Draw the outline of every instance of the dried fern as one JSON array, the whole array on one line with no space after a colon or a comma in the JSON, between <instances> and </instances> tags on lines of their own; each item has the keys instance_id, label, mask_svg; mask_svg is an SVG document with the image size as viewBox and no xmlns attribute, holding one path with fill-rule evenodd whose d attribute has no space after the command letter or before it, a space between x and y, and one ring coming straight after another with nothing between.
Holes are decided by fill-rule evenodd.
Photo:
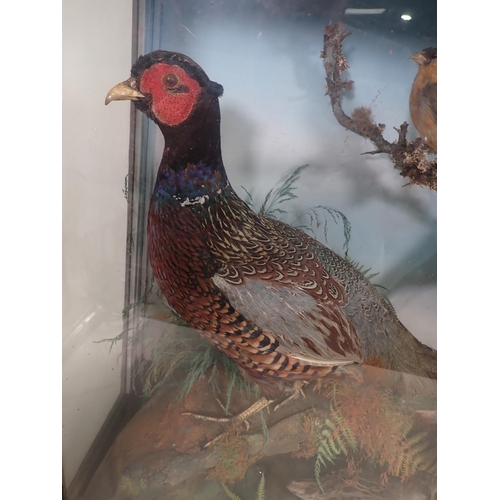
<instances>
[{"instance_id":1,"label":"dried fern","mask_svg":"<svg viewBox=\"0 0 500 500\"><path fill-rule=\"evenodd\" d=\"M321 392L332 399L332 409L329 418L324 421L321 433L321 439L317 449L314 473L321 490L320 476L321 470L338 457L343 456L352 464L367 460L380 467L389 475L399 477L404 480L420 472L435 474L437 469L436 461L437 449L435 432L422 426L421 420L413 418L415 414L394 397L390 392L371 387L354 387L347 383L336 383L328 381L321 386Z\"/></svg>"},{"instance_id":2,"label":"dried fern","mask_svg":"<svg viewBox=\"0 0 500 500\"><path fill-rule=\"evenodd\" d=\"M436 442L428 431L423 430L412 433L406 441L407 449L403 454L403 459L398 461L399 469L395 469L391 474L404 478L413 476L418 472L425 472L436 475L437 469L437 463Z\"/></svg>"}]
</instances>

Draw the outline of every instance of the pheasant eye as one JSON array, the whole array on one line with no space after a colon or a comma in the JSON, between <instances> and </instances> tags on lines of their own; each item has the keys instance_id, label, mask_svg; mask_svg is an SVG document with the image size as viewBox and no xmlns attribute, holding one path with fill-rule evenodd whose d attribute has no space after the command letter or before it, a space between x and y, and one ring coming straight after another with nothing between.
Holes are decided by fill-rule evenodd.
<instances>
[{"instance_id":1,"label":"pheasant eye","mask_svg":"<svg viewBox=\"0 0 500 500\"><path fill-rule=\"evenodd\" d=\"M162 80L164 85L167 89L171 89L177 86L179 82L179 80L178 76L172 73L169 73L164 76Z\"/></svg>"}]
</instances>

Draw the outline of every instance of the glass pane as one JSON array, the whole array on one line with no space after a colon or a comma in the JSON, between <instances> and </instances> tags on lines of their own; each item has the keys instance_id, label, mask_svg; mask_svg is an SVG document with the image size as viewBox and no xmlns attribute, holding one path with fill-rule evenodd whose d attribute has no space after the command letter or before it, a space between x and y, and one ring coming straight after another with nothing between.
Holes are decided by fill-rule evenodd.
<instances>
[{"instance_id":1,"label":"glass pane","mask_svg":"<svg viewBox=\"0 0 500 500\"><path fill-rule=\"evenodd\" d=\"M432 2L375 4L371 2L187 1L148 1L136 3L138 56L159 49L186 54L201 66L211 80L225 87L220 101L222 157L234 194L255 210L299 229L350 262L334 276L342 285L339 302L347 330L361 339L334 374L309 380L302 395L272 411L289 394L273 381L255 385L192 328L211 306L201 298L193 318L180 307L181 316L168 304L157 282L163 271L148 262L147 217L158 169L164 155L164 139L158 125L137 111L132 122L132 160L126 188L129 207L124 357L128 361L123 391L141 398L142 408L122 430L90 482L85 498L156 498L155 494L176 498L321 498L322 490L334 498L435 498L436 472L435 380L397 374L397 367L412 365L399 360L417 354L415 365L435 364L435 355L409 340L405 329L392 319L390 329L381 316L397 317L421 343L436 348L436 192L432 174L438 164L427 134L421 140L410 115L409 96L419 65L409 57L436 44L436 5ZM292 353L299 342L316 363L327 351L314 343L318 337L292 333L301 322L310 300L304 281L273 285L246 277L243 299L236 284L224 279L224 258L209 282L222 290L234 307L263 322ZM334 54L345 57L348 67L340 78L354 82L341 93L340 108L363 133L347 130L337 117L327 86L329 52L325 51L325 30L330 39L342 32L341 21L350 34ZM197 419L185 412L218 418L237 415L263 397L273 402L248 418L249 428L237 419L230 422ZM175 244L180 237L159 224L158 232L164 231L163 245ZM218 221L233 235L241 219ZM203 205L200 197L187 197L183 205ZM304 240L316 256L323 253L311 240ZM186 247L199 236L185 233ZM112 113L124 103L113 103L106 111ZM186 259L196 261L201 255L187 252ZM375 153L384 139L388 151ZM264 255L271 250L256 238ZM249 356L255 368L263 358ZM124 66L122 80L129 78L129 68ZM390 374L382 361L391 358ZM272 309L280 318L266 319ZM368 311L361 321L357 309ZM202 241L212 241L209 229ZM317 323L303 320L309 329ZM323 325L333 318L325 313ZM366 278L376 287L362 284Z\"/></svg>"}]
</instances>

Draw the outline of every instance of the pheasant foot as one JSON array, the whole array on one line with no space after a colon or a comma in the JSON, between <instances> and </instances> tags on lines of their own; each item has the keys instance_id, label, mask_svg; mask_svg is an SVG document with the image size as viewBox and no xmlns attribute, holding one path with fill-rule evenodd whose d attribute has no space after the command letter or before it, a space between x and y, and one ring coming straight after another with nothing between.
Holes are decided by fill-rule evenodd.
<instances>
[{"instance_id":1,"label":"pheasant foot","mask_svg":"<svg viewBox=\"0 0 500 500\"><path fill-rule=\"evenodd\" d=\"M182 413L183 416L188 416L197 419L222 423L229 423L229 428L205 444L203 448L207 448L214 444L224 437L228 432L242 424L245 424L247 431L249 427L248 419L252 416L268 406L274 402L274 400L269 400L264 397L262 397L244 411L235 416L223 417L213 417L187 412ZM220 406L224 409L224 407L220 401L216 398Z\"/></svg>"},{"instance_id":2,"label":"pheasant foot","mask_svg":"<svg viewBox=\"0 0 500 500\"><path fill-rule=\"evenodd\" d=\"M293 386L293 393L283 401L276 405L273 411L275 411L287 404L291 401L301 396L305 398L306 397L302 389L302 387L303 387L309 383L308 381L299 380L294 382L292 388Z\"/></svg>"}]
</instances>

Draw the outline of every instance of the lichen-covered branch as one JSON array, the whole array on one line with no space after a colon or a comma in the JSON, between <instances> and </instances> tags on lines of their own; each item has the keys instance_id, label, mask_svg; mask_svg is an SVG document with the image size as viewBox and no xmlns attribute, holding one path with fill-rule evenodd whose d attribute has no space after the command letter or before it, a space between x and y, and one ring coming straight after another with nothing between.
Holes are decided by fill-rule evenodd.
<instances>
[{"instance_id":1,"label":"lichen-covered branch","mask_svg":"<svg viewBox=\"0 0 500 500\"><path fill-rule=\"evenodd\" d=\"M395 129L398 133L398 140L393 143L388 142L383 136L385 125L375 123L370 108L363 106L356 108L350 116L345 113L341 105L341 99L343 91L349 91L353 88L354 82L350 80L342 80L341 76L349 67L342 49L342 41L352 33L346 33L343 23L339 23L325 27L324 40L324 48L321 56L324 60L324 65L326 73L327 93L330 97L333 113L339 123L347 129L373 142L377 149L364 154L375 154L384 153L388 154L396 169L400 171L400 175L409 179L410 183L429 187L432 190L437 190L437 160L429 161L426 157L428 150L425 144L420 138L409 142L406 138L408 125L405 121L400 127Z\"/></svg>"}]
</instances>

